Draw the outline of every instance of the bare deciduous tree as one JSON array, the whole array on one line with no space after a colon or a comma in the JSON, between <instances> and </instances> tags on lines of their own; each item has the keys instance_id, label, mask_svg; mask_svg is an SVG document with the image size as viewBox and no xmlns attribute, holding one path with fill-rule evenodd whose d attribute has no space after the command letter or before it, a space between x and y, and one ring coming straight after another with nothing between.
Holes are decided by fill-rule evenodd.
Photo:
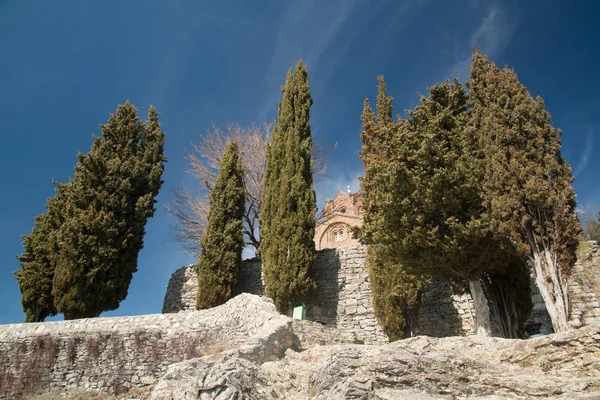
<instances>
[{"instance_id":1,"label":"bare deciduous tree","mask_svg":"<svg viewBox=\"0 0 600 400\"><path fill-rule=\"evenodd\" d=\"M185 253L196 256L200 253L200 239L204 230L209 207L208 194L216 179L221 158L228 142L233 141L238 142L243 162L246 199L246 208L244 216L244 235L246 244L258 249L260 244L259 225L259 211L262 203L267 144L271 141L272 123L264 123L259 125L242 126L238 124L228 124L224 130L214 125L202 135L197 143L192 144L192 149L185 155L190 164L187 172L194 176L200 184L198 189L192 192L184 188L174 189L172 204L166 207L167 213L175 217L176 222L173 227L176 241L181 244ZM313 147L313 173L317 179L326 173L325 157L332 149L325 151L322 143L315 143Z\"/></svg>"},{"instance_id":2,"label":"bare deciduous tree","mask_svg":"<svg viewBox=\"0 0 600 400\"><path fill-rule=\"evenodd\" d=\"M583 226L582 239L587 241L592 240L596 241L600 243L600 206L588 204L581 206L577 209L578 216Z\"/></svg>"}]
</instances>

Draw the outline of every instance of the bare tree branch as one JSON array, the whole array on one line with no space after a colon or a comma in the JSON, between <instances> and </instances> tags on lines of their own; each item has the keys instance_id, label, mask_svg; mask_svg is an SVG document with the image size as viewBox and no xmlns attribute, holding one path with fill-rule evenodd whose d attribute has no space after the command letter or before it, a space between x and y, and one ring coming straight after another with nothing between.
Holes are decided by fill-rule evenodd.
<instances>
[{"instance_id":1,"label":"bare tree branch","mask_svg":"<svg viewBox=\"0 0 600 400\"><path fill-rule=\"evenodd\" d=\"M181 244L186 254L197 256L200 250L200 239L205 227L209 208L208 193L213 186L218 174L218 169L222 155L229 141L237 141L242 155L246 197L246 212L244 218L244 232L246 244L258 249L260 244L259 227L259 214L263 199L264 177L267 145L271 139L273 125L269 122L257 125L242 126L238 124L228 124L224 130L214 125L202 135L197 143L192 144L192 149L185 155L190 164L187 172L199 181L198 193L191 193L184 188L173 191L173 203L165 208L167 213L175 217L176 222L172 227L174 231L174 240ZM322 143L314 143L313 148L313 173L316 179L323 176L327 169L325 158L337 145L327 150Z\"/></svg>"}]
</instances>

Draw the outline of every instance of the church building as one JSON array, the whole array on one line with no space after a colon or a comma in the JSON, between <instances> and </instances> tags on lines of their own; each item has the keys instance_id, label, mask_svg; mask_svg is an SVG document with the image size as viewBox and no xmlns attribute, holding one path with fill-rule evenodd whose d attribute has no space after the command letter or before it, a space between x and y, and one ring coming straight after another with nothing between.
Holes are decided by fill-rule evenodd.
<instances>
[{"instance_id":1,"label":"church building","mask_svg":"<svg viewBox=\"0 0 600 400\"><path fill-rule=\"evenodd\" d=\"M362 193L359 191L355 193L350 192L349 186L347 192L341 191L332 199L327 199L321 218L316 227L314 240L315 242L316 250L346 246L360 245L359 240L352 237L352 228L358 226L362 225L364 216Z\"/></svg>"}]
</instances>

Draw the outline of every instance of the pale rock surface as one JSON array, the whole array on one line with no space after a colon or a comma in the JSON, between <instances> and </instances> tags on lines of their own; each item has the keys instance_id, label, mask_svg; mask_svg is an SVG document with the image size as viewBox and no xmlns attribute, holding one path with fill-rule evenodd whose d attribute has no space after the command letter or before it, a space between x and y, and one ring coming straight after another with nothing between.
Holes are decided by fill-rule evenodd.
<instances>
[{"instance_id":1,"label":"pale rock surface","mask_svg":"<svg viewBox=\"0 0 600 400\"><path fill-rule=\"evenodd\" d=\"M267 400L280 398L270 386L264 374L258 365L242 358L231 358L221 362L211 362L203 359L190 360L170 366L167 372L157 385L150 398L158 400L165 399L192 399L215 400L245 399L252 400Z\"/></svg>"},{"instance_id":2,"label":"pale rock surface","mask_svg":"<svg viewBox=\"0 0 600 400\"><path fill-rule=\"evenodd\" d=\"M158 379L164 375L170 365L205 355L223 354L232 349L257 364L281 358L288 348L300 348L293 331L292 320L278 313L272 302L255 295L241 294L222 305L208 310L128 317L97 318L24 324L0 325L0 399L21 399L40 393L56 391L67 393L73 390L95 391L119 395L152 390Z\"/></svg>"},{"instance_id":3,"label":"pale rock surface","mask_svg":"<svg viewBox=\"0 0 600 400\"><path fill-rule=\"evenodd\" d=\"M282 359L252 365L244 356L231 351L220 359L216 355L185 362L184 373L178 375L177 368L171 369L156 387L155 394L164 388L184 387L185 395L172 395L174 399L380 399L413 399L418 400L475 399L482 400L550 398L563 399L600 399L600 325L591 325L582 329L529 340L512 340L496 338L468 337L434 338L423 336L383 345L331 344L320 345L332 333L315 324L311 325L301 322L304 340L300 342L301 353L289 348ZM219 386L219 397L210 397L216 392L204 393L213 387L213 378L197 383L207 376L217 375L224 370ZM190 371L189 367L192 362L198 366L196 371Z\"/></svg>"},{"instance_id":4,"label":"pale rock surface","mask_svg":"<svg viewBox=\"0 0 600 400\"><path fill-rule=\"evenodd\" d=\"M39 380L52 378L48 390L60 389L60 398L70 398L70 391L82 389L92 392L110 392L110 382L124 374L141 380L126 391L114 393L120 399L214 399L218 400L325 399L401 399L434 400L476 399L480 400L517 399L600 399L600 324L593 324L580 329L528 340L514 340L471 336L442 338L422 336L386 344L367 344L347 343L348 337L340 330L308 321L298 321L279 315L267 299L245 294L234 298L224 305L210 310L158 316L97 320L84 320L11 327L0 331L0 343L7 347L0 353L6 360L36 361L36 335L43 335L47 343L57 343L48 354L52 356L34 369ZM165 345L165 356L158 352L156 360L146 357L145 347L126 346L117 359L112 346L103 342L85 347L69 361L64 336L72 335L76 324L88 332L93 328L107 337L107 343L135 341L135 336L128 331L136 332L148 323L156 324L152 331L161 332L160 338L147 344L152 346ZM200 334L198 358L169 360L181 348L173 345L183 333L189 341ZM15 393L14 381L0 380L0 398L32 398ZM32 344L22 345L21 353L8 351L29 340ZM80 361L96 360L90 367L82 369ZM112 367L115 360L123 362L120 370ZM209 327L219 327L209 336ZM4 368L0 375L12 371Z\"/></svg>"}]
</instances>

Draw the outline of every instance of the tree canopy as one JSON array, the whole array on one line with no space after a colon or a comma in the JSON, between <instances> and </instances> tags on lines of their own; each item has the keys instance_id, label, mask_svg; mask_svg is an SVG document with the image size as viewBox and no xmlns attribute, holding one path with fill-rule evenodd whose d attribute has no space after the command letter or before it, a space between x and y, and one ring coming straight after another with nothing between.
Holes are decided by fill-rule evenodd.
<instances>
[{"instance_id":1,"label":"tree canopy","mask_svg":"<svg viewBox=\"0 0 600 400\"><path fill-rule=\"evenodd\" d=\"M243 229L243 220L245 208L244 187L244 176L239 148L237 142L229 142L222 157L218 175L209 196L210 200L207 225L202 237L201 250L197 266L198 281L197 308L202 309L209 308L222 304L231 298L233 287L237 281L238 274L242 259L242 251L244 246Z\"/></svg>"},{"instance_id":2,"label":"tree canopy","mask_svg":"<svg viewBox=\"0 0 600 400\"><path fill-rule=\"evenodd\" d=\"M374 285L379 280L384 284L394 281L394 275L401 276L405 289L392 291L403 293L412 301L411 308L417 308L421 297L415 294L422 290L428 277L442 278L451 281L456 287L469 288L474 299L477 310L476 324L479 334L492 334L492 318L507 337L519 337L522 333L522 326L531 308L526 264L518 259L510 242L496 236L483 217L485 211L481 196L482 187L472 157L466 146L465 133L470 120L467 92L457 80L432 86L416 108L407 112L409 118L393 123L391 119L391 98L386 97L384 79L380 77L376 119L366 104L363 114L363 130L361 135L364 144L361 156L365 165L365 176L361 182L367 202L363 241L370 245L372 267L386 272L384 277L378 277L376 271L372 271ZM378 301L382 291L373 295L376 312L383 316L385 303ZM407 315L406 304L394 313ZM390 308L385 314L392 315L394 311ZM508 274L514 278L509 280L503 277ZM375 253L379 259L373 260Z\"/></svg>"},{"instance_id":3,"label":"tree canopy","mask_svg":"<svg viewBox=\"0 0 600 400\"><path fill-rule=\"evenodd\" d=\"M311 154L312 140L310 125L310 108L312 104L308 81L308 72L305 65L299 60L293 73L291 68L286 77L285 85L282 89L283 95L278 108L278 120L273 132L272 141L268 146L265 173L264 200L261 209L260 223L261 237L260 253L262 260L267 294L273 298L279 312L288 312L291 306L316 288L312 273L315 256L315 247L313 239L315 231L316 197L313 187L313 170Z\"/></svg>"},{"instance_id":4,"label":"tree canopy","mask_svg":"<svg viewBox=\"0 0 600 400\"><path fill-rule=\"evenodd\" d=\"M376 115L371 108L367 98L364 102L361 137L363 145L360 155L364 165L365 174L361 179L361 188L364 199L365 218L363 226L359 232L362 242L369 245L367 258L375 314L389 338L394 340L410 336L417 330L416 318L422 299L422 293L429 277L409 273L398 258L394 255L397 244L393 238L397 235L392 222L397 200L395 196L397 181L395 158L397 154L397 145L401 127L392 121L392 98L387 96L385 83L383 77L379 77Z\"/></svg>"},{"instance_id":5,"label":"tree canopy","mask_svg":"<svg viewBox=\"0 0 600 400\"><path fill-rule=\"evenodd\" d=\"M166 158L163 154L164 134L161 130L156 110L151 106L146 124L138 118L136 108L128 102L119 107L102 128L102 137L95 137L90 151L87 155L79 154L73 179L67 184L58 184L57 191L64 200L64 207L61 211L63 221L55 233L57 246L52 256L55 267L52 293L56 310L63 313L66 319L98 316L103 311L115 309L126 296L133 273L137 271L138 252L142 249L146 222L154 213L155 198L163 182L161 178Z\"/></svg>"},{"instance_id":6,"label":"tree canopy","mask_svg":"<svg viewBox=\"0 0 600 400\"><path fill-rule=\"evenodd\" d=\"M469 86L472 121L467 138L479 171L482 184L481 196L486 218L495 234L507 239L522 258L529 260L533 267L537 282L556 331L566 331L569 313L568 296L565 279L569 275L576 258L576 251L581 230L575 211L576 201L572 185L573 177L570 167L561 154L560 132L551 125L551 118L541 97L533 98L525 86L520 83L514 70L508 68L500 69L479 51L474 51Z\"/></svg>"}]
</instances>

